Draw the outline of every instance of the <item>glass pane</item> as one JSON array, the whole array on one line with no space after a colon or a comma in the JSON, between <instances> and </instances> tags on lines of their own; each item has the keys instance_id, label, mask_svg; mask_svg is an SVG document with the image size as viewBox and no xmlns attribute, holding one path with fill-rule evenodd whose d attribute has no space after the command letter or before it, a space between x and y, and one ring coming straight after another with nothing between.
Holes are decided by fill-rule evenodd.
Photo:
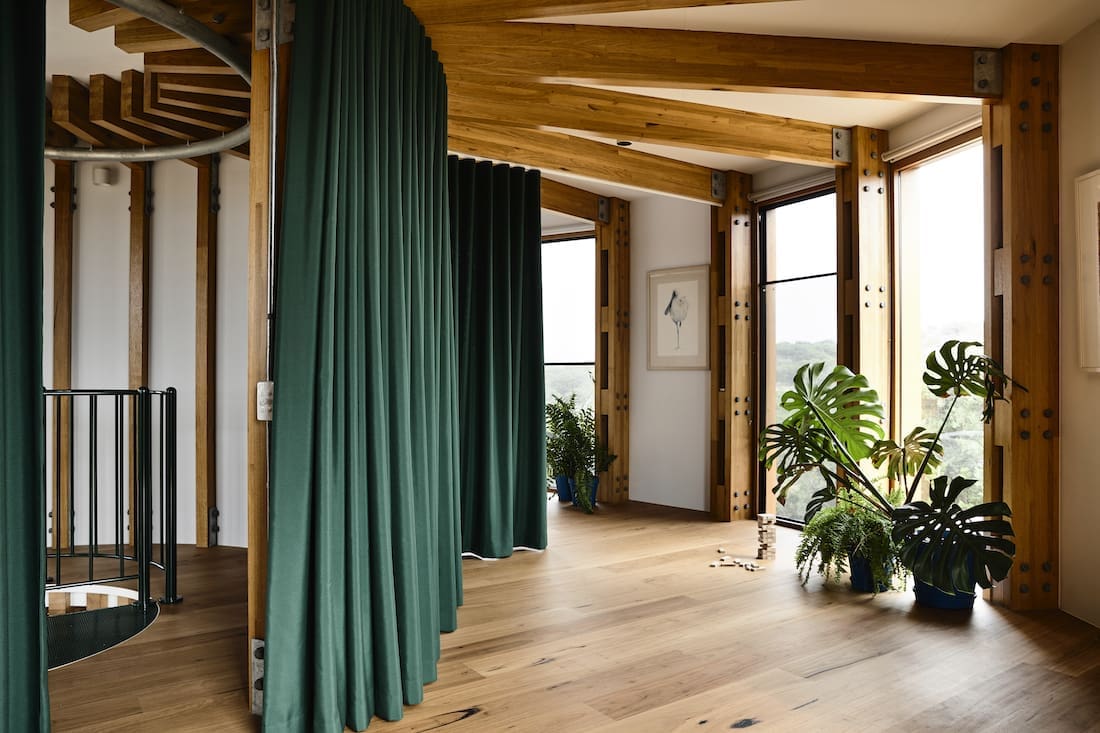
<instances>
[{"instance_id":1,"label":"glass pane","mask_svg":"<svg viewBox=\"0 0 1100 733\"><path fill-rule=\"evenodd\" d=\"M586 239L545 243L542 248L544 341L546 362L595 362L595 239Z\"/></svg>"},{"instance_id":2,"label":"glass pane","mask_svg":"<svg viewBox=\"0 0 1100 733\"><path fill-rule=\"evenodd\" d=\"M545 366L546 392L546 402L550 402L555 395L567 398L572 394L577 395L577 406L594 409L595 386L594 377L594 364L576 366L557 366L549 365Z\"/></svg>"},{"instance_id":3,"label":"glass pane","mask_svg":"<svg viewBox=\"0 0 1100 733\"><path fill-rule=\"evenodd\" d=\"M949 401L932 396L921 381L927 354L949 339L981 342L984 338L984 242L983 159L981 146L976 144L901 173L899 195L901 278L898 286L901 306L902 371L902 430L907 433L917 423L935 432L945 416ZM958 402L943 433L944 462L935 475L961 475L979 481L963 495L964 506L980 502L983 494L984 438L980 399L970 398Z\"/></svg>"},{"instance_id":4,"label":"glass pane","mask_svg":"<svg viewBox=\"0 0 1100 733\"><path fill-rule=\"evenodd\" d=\"M781 206L766 212L766 223L768 252L767 279L771 281L837 272L836 205L835 194L830 194Z\"/></svg>"},{"instance_id":5,"label":"glass pane","mask_svg":"<svg viewBox=\"0 0 1100 733\"><path fill-rule=\"evenodd\" d=\"M766 407L768 424L780 421L788 415L779 405L782 394L793 387L794 373L805 363L825 362L827 370L836 365L837 351L836 314L837 280L835 276L784 283L768 286L765 291L769 333L767 359L769 384L773 385ZM821 478L809 475L802 478L789 492L786 504L776 506L778 517L799 521L804 519L806 504L814 492L823 486ZM769 487L774 486L775 476L769 475Z\"/></svg>"}]
</instances>

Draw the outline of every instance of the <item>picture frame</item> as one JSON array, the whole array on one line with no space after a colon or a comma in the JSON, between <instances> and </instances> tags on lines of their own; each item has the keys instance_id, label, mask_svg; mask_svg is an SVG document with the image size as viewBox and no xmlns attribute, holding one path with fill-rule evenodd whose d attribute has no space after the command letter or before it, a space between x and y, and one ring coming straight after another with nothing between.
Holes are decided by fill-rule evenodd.
<instances>
[{"instance_id":1,"label":"picture frame","mask_svg":"<svg viewBox=\"0 0 1100 733\"><path fill-rule=\"evenodd\" d=\"M1076 178L1076 216L1078 349L1080 367L1089 371L1100 371L1100 170Z\"/></svg>"},{"instance_id":2,"label":"picture frame","mask_svg":"<svg viewBox=\"0 0 1100 733\"><path fill-rule=\"evenodd\" d=\"M710 294L710 265L700 265L650 271L647 275L648 370L705 370L709 368Z\"/></svg>"}]
</instances>

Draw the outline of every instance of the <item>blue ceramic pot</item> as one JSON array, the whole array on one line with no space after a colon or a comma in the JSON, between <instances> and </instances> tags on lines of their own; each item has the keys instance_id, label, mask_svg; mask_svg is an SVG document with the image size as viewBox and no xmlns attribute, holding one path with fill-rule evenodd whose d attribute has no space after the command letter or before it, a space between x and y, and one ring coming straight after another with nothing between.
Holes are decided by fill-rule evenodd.
<instances>
[{"instance_id":1,"label":"blue ceramic pot","mask_svg":"<svg viewBox=\"0 0 1100 733\"><path fill-rule=\"evenodd\" d=\"M888 585L879 582L876 590L870 561L861 555L853 555L849 554L849 565L851 577L851 584L854 591L863 593L884 592L888 590Z\"/></svg>"},{"instance_id":2,"label":"blue ceramic pot","mask_svg":"<svg viewBox=\"0 0 1100 733\"><path fill-rule=\"evenodd\" d=\"M555 476L555 483L558 499L562 502L571 502L575 503L575 499L572 488L573 482L565 476Z\"/></svg>"}]
</instances>

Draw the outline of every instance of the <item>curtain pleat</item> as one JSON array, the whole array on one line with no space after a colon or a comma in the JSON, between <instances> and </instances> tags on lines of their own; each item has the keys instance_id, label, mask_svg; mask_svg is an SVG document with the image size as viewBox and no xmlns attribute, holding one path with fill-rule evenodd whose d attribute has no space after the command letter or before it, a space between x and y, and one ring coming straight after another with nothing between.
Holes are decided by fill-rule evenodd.
<instances>
[{"instance_id":1,"label":"curtain pleat","mask_svg":"<svg viewBox=\"0 0 1100 733\"><path fill-rule=\"evenodd\" d=\"M278 308L274 346L278 392L273 423L269 529L270 549L264 727L267 731L335 731L366 728L372 716L400 719L403 705L422 701L423 685L435 679L442 631L454 630L462 593L458 518L457 361L449 224L447 220L446 87L442 69L418 21L399 0L350 3L325 0L299 4L291 81L282 234L278 262Z\"/></svg>"},{"instance_id":2,"label":"curtain pleat","mask_svg":"<svg viewBox=\"0 0 1100 733\"><path fill-rule=\"evenodd\" d=\"M518 546L541 549L546 547L546 490L543 339L542 328L540 178L539 172L451 157L451 229L455 252L458 332L462 550L486 557L506 557Z\"/></svg>"},{"instance_id":3,"label":"curtain pleat","mask_svg":"<svg viewBox=\"0 0 1100 733\"><path fill-rule=\"evenodd\" d=\"M0 288L0 524L3 528L4 548L0 555L0 656L4 666L0 681L0 731L48 731L50 726L46 673L45 615L42 600L45 575L44 436L42 413L42 296L43 176L45 73L45 7L41 2L9 2L0 4Z\"/></svg>"}]
</instances>

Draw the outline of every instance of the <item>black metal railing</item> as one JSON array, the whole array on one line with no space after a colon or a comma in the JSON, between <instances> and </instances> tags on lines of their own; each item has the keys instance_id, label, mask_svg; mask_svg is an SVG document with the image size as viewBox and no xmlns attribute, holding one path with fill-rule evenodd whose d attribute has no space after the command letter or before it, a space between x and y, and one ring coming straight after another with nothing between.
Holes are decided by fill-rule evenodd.
<instances>
[{"instance_id":1,"label":"black metal railing","mask_svg":"<svg viewBox=\"0 0 1100 733\"><path fill-rule=\"evenodd\" d=\"M137 581L138 604L147 609L151 601L150 568L155 566L164 572L164 603L179 603L176 572L176 389L156 390L144 388L133 390L44 390L44 431L47 437L49 464L46 483L47 503L47 589ZM154 514L159 518L159 556L154 554ZM78 570L72 559L87 558L87 573Z\"/></svg>"}]
</instances>

